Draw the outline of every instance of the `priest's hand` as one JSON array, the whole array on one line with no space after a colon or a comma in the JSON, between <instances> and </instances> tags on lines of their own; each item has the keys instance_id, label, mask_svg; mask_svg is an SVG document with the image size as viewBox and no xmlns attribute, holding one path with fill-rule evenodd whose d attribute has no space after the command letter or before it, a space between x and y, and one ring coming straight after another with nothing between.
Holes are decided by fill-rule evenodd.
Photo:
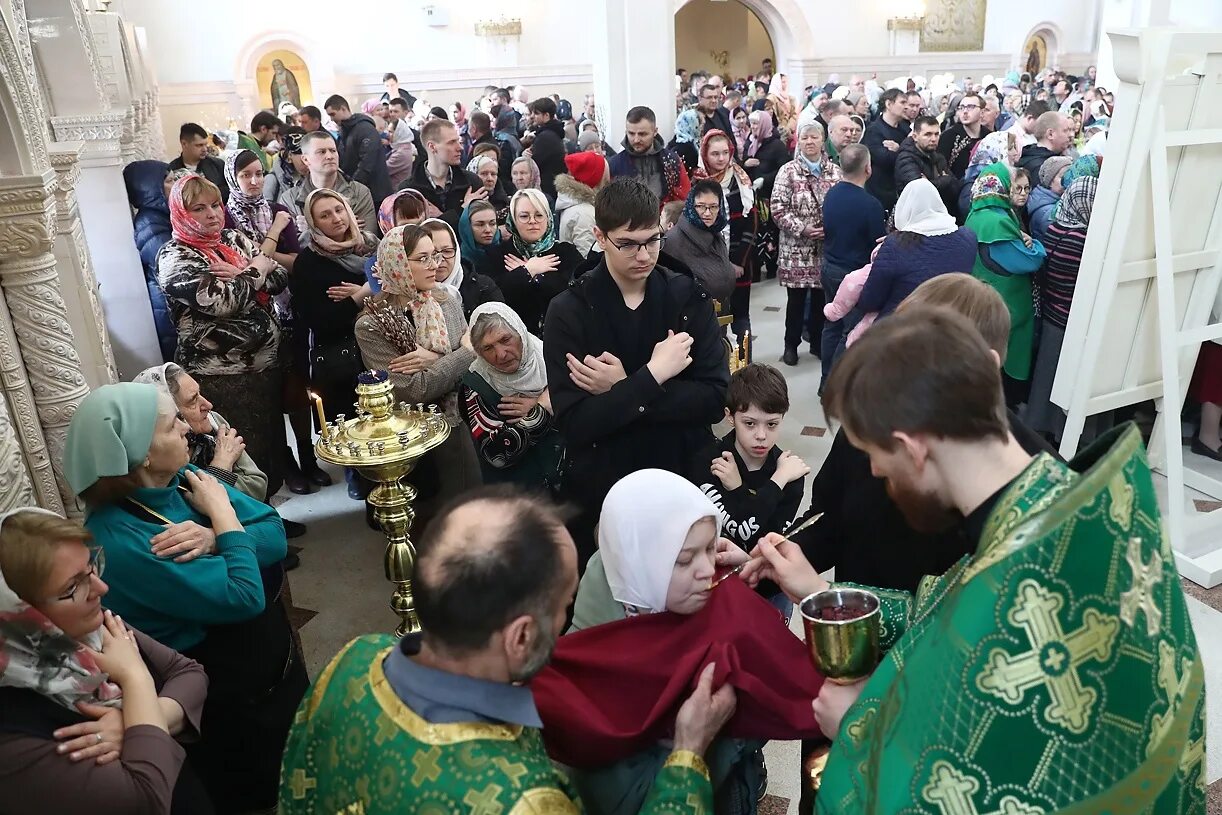
<instances>
[{"instance_id":1,"label":"priest's hand","mask_svg":"<svg viewBox=\"0 0 1222 815\"><path fill-rule=\"evenodd\" d=\"M785 538L780 533L770 533L761 539L752 552L752 560L745 566L741 576L748 585L754 587L764 578L776 582L790 599L796 603L810 594L827 589L829 584L815 570L797 544Z\"/></svg>"},{"instance_id":2,"label":"priest's hand","mask_svg":"<svg viewBox=\"0 0 1222 815\"><path fill-rule=\"evenodd\" d=\"M676 750L686 750L702 756L722 728L732 716L736 707L735 691L728 683L713 692L713 678L716 663L709 663L702 672L695 690L680 708L676 717L674 746Z\"/></svg>"},{"instance_id":3,"label":"priest's hand","mask_svg":"<svg viewBox=\"0 0 1222 815\"><path fill-rule=\"evenodd\" d=\"M868 678L849 685L839 685L832 682L825 682L822 686L819 694L812 702L813 713L818 725L828 739L834 740L838 733L844 716L850 707L857 701Z\"/></svg>"}]
</instances>

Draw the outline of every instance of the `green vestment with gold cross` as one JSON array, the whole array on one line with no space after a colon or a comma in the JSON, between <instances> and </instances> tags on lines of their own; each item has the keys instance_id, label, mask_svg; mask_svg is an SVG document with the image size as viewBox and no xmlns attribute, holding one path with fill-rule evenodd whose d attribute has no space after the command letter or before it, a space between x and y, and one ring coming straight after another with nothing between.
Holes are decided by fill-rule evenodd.
<instances>
[{"instance_id":1,"label":"green vestment with gold cross","mask_svg":"<svg viewBox=\"0 0 1222 815\"><path fill-rule=\"evenodd\" d=\"M977 550L939 578L924 580L916 597L882 590L886 655L836 733L816 801L822 815L1106 815L1204 813L1204 683L1201 663L1173 556L1161 526L1153 484L1138 430L1129 425L1110 432L1068 466L1042 454L1004 491L988 517Z\"/></svg>"},{"instance_id":2,"label":"green vestment with gold cross","mask_svg":"<svg viewBox=\"0 0 1222 815\"><path fill-rule=\"evenodd\" d=\"M302 702L286 745L281 771L280 815L569 815L583 811L574 786L551 764L537 729L515 725L484 723L433 724L419 717L397 697L384 675L382 662L398 641L390 635L371 635L354 639L331 661ZM677 750L660 771L642 812L651 815L712 815L712 788L702 758Z\"/></svg>"}]
</instances>

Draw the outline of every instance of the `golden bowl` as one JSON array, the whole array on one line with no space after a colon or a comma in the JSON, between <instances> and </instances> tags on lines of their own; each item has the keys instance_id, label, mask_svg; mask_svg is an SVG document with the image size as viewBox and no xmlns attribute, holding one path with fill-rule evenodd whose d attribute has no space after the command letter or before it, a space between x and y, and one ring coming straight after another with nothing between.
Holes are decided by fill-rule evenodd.
<instances>
[{"instance_id":1,"label":"golden bowl","mask_svg":"<svg viewBox=\"0 0 1222 815\"><path fill-rule=\"evenodd\" d=\"M852 684L870 675L878 664L880 657L880 601L876 595L868 591L852 588L831 588L808 596L801 601L799 608L803 621L807 643L815 668L829 681L839 684ZM834 617L825 620L825 615Z\"/></svg>"}]
</instances>

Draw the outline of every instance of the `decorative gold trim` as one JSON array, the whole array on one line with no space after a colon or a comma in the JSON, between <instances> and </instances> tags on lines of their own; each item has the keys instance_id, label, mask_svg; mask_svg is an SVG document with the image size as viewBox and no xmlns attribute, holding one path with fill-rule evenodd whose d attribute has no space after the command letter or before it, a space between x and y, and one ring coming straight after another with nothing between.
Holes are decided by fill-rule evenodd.
<instances>
[{"instance_id":1,"label":"decorative gold trim","mask_svg":"<svg viewBox=\"0 0 1222 815\"><path fill-rule=\"evenodd\" d=\"M691 751L685 750L675 750L669 756L663 765L663 769L671 767L690 769L695 771L702 775L705 779L709 779L709 770L703 758Z\"/></svg>"},{"instance_id":2,"label":"decorative gold trim","mask_svg":"<svg viewBox=\"0 0 1222 815\"><path fill-rule=\"evenodd\" d=\"M888 30L915 31L920 31L924 28L925 17L901 17L899 18L890 18L887 23Z\"/></svg>"},{"instance_id":3,"label":"decorative gold trim","mask_svg":"<svg viewBox=\"0 0 1222 815\"><path fill-rule=\"evenodd\" d=\"M575 815L580 812L571 799L558 788L534 788L524 792L510 811L509 815Z\"/></svg>"},{"instance_id":4,"label":"decorative gold trim","mask_svg":"<svg viewBox=\"0 0 1222 815\"><path fill-rule=\"evenodd\" d=\"M416 714L399 699L390 686L382 668L383 661L395 645L378 653L372 661L369 669L368 680L375 698L382 710L392 722L420 742L431 745L451 745L473 740L495 740L510 741L515 740L521 735L523 727L519 725L501 725L471 722L466 723L438 724L428 722Z\"/></svg>"},{"instance_id":5,"label":"decorative gold trim","mask_svg":"<svg viewBox=\"0 0 1222 815\"><path fill-rule=\"evenodd\" d=\"M312 717L317 710L325 694L335 670L343 658L352 647L361 638L357 637L349 641L336 655L324 669L315 682L313 690L304 709L304 715L307 720Z\"/></svg>"}]
</instances>

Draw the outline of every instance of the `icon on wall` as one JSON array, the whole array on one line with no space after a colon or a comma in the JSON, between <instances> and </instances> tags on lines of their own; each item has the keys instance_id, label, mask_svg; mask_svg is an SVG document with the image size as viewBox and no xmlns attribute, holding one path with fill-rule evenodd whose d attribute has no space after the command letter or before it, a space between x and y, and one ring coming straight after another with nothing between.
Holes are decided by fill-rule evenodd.
<instances>
[{"instance_id":1,"label":"icon on wall","mask_svg":"<svg viewBox=\"0 0 1222 815\"><path fill-rule=\"evenodd\" d=\"M298 109L313 100L309 70L302 58L294 52L286 50L273 50L263 55L259 60L256 71L256 83L259 92L260 104L263 108L280 111L282 105L287 103Z\"/></svg>"},{"instance_id":2,"label":"icon on wall","mask_svg":"<svg viewBox=\"0 0 1222 815\"><path fill-rule=\"evenodd\" d=\"M1024 47L1025 61L1024 71L1033 78L1048 65L1048 48L1047 41L1042 33L1035 33L1028 40Z\"/></svg>"}]
</instances>

